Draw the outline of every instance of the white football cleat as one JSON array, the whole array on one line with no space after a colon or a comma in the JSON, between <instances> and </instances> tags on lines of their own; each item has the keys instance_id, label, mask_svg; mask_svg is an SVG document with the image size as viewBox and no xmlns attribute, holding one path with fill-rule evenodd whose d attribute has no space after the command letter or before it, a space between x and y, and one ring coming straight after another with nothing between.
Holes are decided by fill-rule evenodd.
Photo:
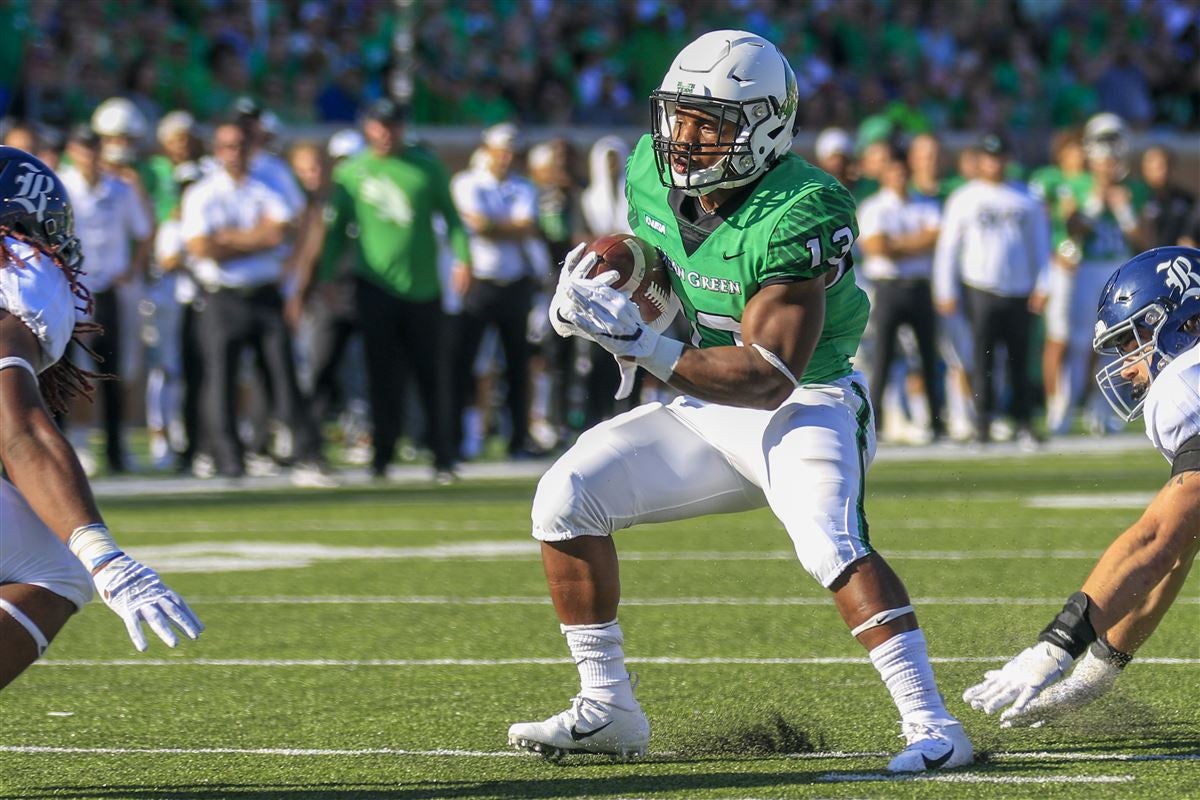
<instances>
[{"instance_id":1,"label":"white football cleat","mask_svg":"<svg viewBox=\"0 0 1200 800\"><path fill-rule=\"evenodd\" d=\"M890 772L919 772L954 768L970 764L973 760L973 747L964 732L961 724L956 723L941 725L914 723L904 723L902 736L908 745L887 765Z\"/></svg>"},{"instance_id":2,"label":"white football cleat","mask_svg":"<svg viewBox=\"0 0 1200 800\"><path fill-rule=\"evenodd\" d=\"M627 759L645 755L650 737L650 724L640 707L629 710L576 695L568 709L541 722L515 723L508 730L508 740L516 749L530 751L552 759L573 753L605 754Z\"/></svg>"}]
</instances>

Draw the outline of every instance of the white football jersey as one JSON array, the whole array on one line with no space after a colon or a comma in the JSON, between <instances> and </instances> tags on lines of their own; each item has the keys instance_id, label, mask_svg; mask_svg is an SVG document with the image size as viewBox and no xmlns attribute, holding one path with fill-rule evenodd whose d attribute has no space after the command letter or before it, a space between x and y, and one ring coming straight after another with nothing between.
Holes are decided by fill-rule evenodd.
<instances>
[{"instance_id":1,"label":"white football jersey","mask_svg":"<svg viewBox=\"0 0 1200 800\"><path fill-rule=\"evenodd\" d=\"M1147 436L1168 461L1173 462L1179 447L1189 439L1200 434L1200 344L1197 344L1177 357L1160 372L1153 382L1147 394L1144 409Z\"/></svg>"},{"instance_id":2,"label":"white football jersey","mask_svg":"<svg viewBox=\"0 0 1200 800\"><path fill-rule=\"evenodd\" d=\"M5 265L0 270L0 307L21 320L35 335L41 346L41 358L33 366L39 373L50 367L62 357L70 341L79 315L77 298L73 295L67 278L55 263L28 244L7 237L5 244L23 263Z\"/></svg>"}]
</instances>

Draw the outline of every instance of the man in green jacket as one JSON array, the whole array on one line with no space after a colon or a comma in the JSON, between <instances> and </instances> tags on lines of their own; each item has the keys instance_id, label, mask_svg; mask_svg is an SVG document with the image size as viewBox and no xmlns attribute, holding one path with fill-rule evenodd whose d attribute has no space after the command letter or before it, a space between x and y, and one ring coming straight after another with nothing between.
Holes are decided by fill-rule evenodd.
<instances>
[{"instance_id":1,"label":"man in green jacket","mask_svg":"<svg viewBox=\"0 0 1200 800\"><path fill-rule=\"evenodd\" d=\"M441 347L444 325L438 269L438 244L432 223L435 213L443 217L456 261L452 273L455 291L463 291L470 278L467 234L450 197L448 172L432 152L405 143L405 109L386 97L370 106L363 127L369 150L341 164L334 173L330 205L325 214L327 239L321 266L334 265L349 239L348 227L357 231L356 306L365 347L374 441L372 473L384 478L402 428L404 381L412 371L425 415L428 443L434 454L435 477L441 482L453 480L454 450L450 435L448 366Z\"/></svg>"}]
</instances>

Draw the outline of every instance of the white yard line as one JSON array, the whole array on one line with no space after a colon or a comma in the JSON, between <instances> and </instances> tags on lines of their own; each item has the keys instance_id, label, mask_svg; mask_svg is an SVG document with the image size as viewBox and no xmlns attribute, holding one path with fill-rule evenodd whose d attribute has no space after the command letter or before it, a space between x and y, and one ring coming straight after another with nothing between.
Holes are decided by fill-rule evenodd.
<instances>
[{"instance_id":1,"label":"white yard line","mask_svg":"<svg viewBox=\"0 0 1200 800\"><path fill-rule=\"evenodd\" d=\"M313 533L428 534L455 533L502 533L529 534L529 525L497 525L495 520L472 519L458 520L405 519L397 517L388 519L354 520L255 520L246 524L233 521L219 522L173 521L169 526L162 523L148 525L134 523L120 526L122 534L148 534L156 536L217 533L248 534ZM887 530L964 530L1006 530L1028 527L1025 523L997 518L974 520L967 526L960 520L949 518L905 518L881 523L880 528ZM1104 500L1093 495L1035 496L1025 504L1043 508L1096 508L1104 505ZM1079 522L1074 519L1042 519L1037 522L1037 531L1055 529L1079 533ZM760 532L764 525L778 527L778 523L767 519L763 525L730 525L733 532ZM1073 505L1053 506L1059 497L1079 498ZM1145 508L1152 496L1148 493L1138 507Z\"/></svg>"},{"instance_id":2,"label":"white yard line","mask_svg":"<svg viewBox=\"0 0 1200 800\"><path fill-rule=\"evenodd\" d=\"M430 596L190 596L186 599L192 605L362 605L543 606L551 605L549 596L494 596L472 597ZM621 606L832 606L832 601L826 596L816 597L682 597L622 598ZM917 606L1028 606L1061 605L1063 597L914 597L911 602ZM1200 597L1176 597L1174 605L1200 605Z\"/></svg>"},{"instance_id":3,"label":"white yard line","mask_svg":"<svg viewBox=\"0 0 1200 800\"><path fill-rule=\"evenodd\" d=\"M475 667L574 664L570 658L562 657L540 658L470 659L441 658L419 659L196 659L180 658L158 659L45 659L34 662L37 667L99 667L103 666L138 667L364 667ZM631 657L626 658L627 663L684 666L721 665L790 666L827 665L870 665L867 657L788 657L768 658L744 657ZM1146 657L1135 660L1140 665L1189 666L1200 664L1200 658ZM931 657L931 663L1005 663L1010 656L989 656L985 657Z\"/></svg>"}]
</instances>

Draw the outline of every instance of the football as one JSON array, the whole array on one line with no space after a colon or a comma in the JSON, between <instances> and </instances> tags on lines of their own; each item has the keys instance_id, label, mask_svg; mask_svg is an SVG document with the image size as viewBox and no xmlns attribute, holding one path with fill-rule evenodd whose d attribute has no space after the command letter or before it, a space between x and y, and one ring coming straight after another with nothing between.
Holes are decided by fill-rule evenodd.
<instances>
[{"instance_id":1,"label":"football","mask_svg":"<svg viewBox=\"0 0 1200 800\"><path fill-rule=\"evenodd\" d=\"M630 297L639 309L643 321L652 326L660 325L665 327L670 321L671 296L672 292L668 275L657 251L650 244L631 234L610 234L592 242L585 252L597 254L598 260L586 277L594 278L607 271L616 271L621 278L613 285L615 289Z\"/></svg>"}]
</instances>

